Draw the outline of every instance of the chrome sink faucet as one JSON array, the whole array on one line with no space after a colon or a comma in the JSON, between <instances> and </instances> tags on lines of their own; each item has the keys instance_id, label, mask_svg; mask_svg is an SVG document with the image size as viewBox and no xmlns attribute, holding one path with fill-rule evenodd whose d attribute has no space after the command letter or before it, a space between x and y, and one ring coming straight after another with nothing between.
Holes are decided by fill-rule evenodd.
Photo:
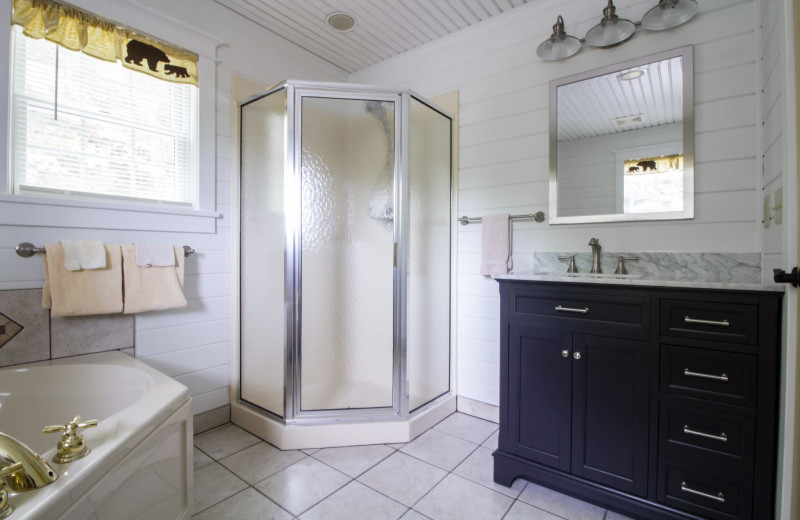
<instances>
[{"instance_id":1,"label":"chrome sink faucet","mask_svg":"<svg viewBox=\"0 0 800 520\"><path fill-rule=\"evenodd\" d=\"M598 274L602 273L601 269L600 260L600 255L601 247L597 238L591 238L588 244L592 249L592 266L590 272L594 274Z\"/></svg>"}]
</instances>

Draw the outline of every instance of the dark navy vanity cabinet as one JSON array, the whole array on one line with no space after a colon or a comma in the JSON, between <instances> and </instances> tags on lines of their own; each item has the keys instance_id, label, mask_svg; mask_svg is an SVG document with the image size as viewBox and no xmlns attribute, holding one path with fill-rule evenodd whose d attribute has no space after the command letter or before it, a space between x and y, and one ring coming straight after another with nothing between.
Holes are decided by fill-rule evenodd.
<instances>
[{"instance_id":1,"label":"dark navy vanity cabinet","mask_svg":"<svg viewBox=\"0 0 800 520\"><path fill-rule=\"evenodd\" d=\"M648 519L772 519L775 488L781 293L619 285L595 283L500 279L501 309L501 365L500 436L495 458L495 481L508 486L519 477L636 518Z\"/></svg>"}]
</instances>

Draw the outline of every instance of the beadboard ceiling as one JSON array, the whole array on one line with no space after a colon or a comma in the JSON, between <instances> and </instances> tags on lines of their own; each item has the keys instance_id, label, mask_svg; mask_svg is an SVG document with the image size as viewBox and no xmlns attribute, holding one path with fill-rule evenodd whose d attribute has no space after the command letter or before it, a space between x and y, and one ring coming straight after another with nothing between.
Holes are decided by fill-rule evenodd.
<instances>
[{"instance_id":1,"label":"beadboard ceiling","mask_svg":"<svg viewBox=\"0 0 800 520\"><path fill-rule=\"evenodd\" d=\"M351 73L412 49L536 0L213 0L337 66ZM356 28L349 32L337 32L327 25L326 17L333 12L344 12L356 18Z\"/></svg>"},{"instance_id":2,"label":"beadboard ceiling","mask_svg":"<svg viewBox=\"0 0 800 520\"><path fill-rule=\"evenodd\" d=\"M558 87L558 141L567 141L683 122L683 78L681 57L676 57L627 69ZM620 78L621 74L633 70L643 71L641 77L627 81Z\"/></svg>"}]
</instances>

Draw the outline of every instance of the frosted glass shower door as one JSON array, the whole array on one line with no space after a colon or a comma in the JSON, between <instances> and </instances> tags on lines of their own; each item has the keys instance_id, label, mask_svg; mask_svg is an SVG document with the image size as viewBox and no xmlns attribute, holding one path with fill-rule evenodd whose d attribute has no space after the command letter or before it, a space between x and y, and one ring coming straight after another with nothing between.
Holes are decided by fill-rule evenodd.
<instances>
[{"instance_id":1,"label":"frosted glass shower door","mask_svg":"<svg viewBox=\"0 0 800 520\"><path fill-rule=\"evenodd\" d=\"M394 241L395 101L306 96L301 97L301 174L301 264L300 411L312 411L393 407L394 340Z\"/></svg>"},{"instance_id":2,"label":"frosted glass shower door","mask_svg":"<svg viewBox=\"0 0 800 520\"><path fill-rule=\"evenodd\" d=\"M240 275L241 337L241 398L279 416L284 417L284 377L286 333L284 269L286 246L284 206L284 167L286 90L282 89L241 106L241 153L240 221L241 231Z\"/></svg>"},{"instance_id":3,"label":"frosted glass shower door","mask_svg":"<svg viewBox=\"0 0 800 520\"><path fill-rule=\"evenodd\" d=\"M451 161L451 119L412 96L410 100L409 185L409 273L407 281L407 342L409 410L414 410L450 390L450 307Z\"/></svg>"}]
</instances>

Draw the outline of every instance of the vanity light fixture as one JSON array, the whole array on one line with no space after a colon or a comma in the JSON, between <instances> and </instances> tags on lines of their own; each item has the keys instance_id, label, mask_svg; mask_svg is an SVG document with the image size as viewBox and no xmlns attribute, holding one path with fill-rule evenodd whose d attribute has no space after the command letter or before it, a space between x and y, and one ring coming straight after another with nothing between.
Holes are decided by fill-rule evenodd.
<instances>
[{"instance_id":1,"label":"vanity light fixture","mask_svg":"<svg viewBox=\"0 0 800 520\"><path fill-rule=\"evenodd\" d=\"M658 5L647 12L644 16L641 23L643 27L649 30L663 30L678 26L692 18L696 12L698 7L696 0L660 0Z\"/></svg>"},{"instance_id":2,"label":"vanity light fixture","mask_svg":"<svg viewBox=\"0 0 800 520\"><path fill-rule=\"evenodd\" d=\"M581 47L581 41L575 37L567 35L565 31L563 18L559 15L557 19L557 23L553 26L553 33L549 39L541 43L537 49L537 55L545 60L553 61L567 58L573 55L579 51Z\"/></svg>"},{"instance_id":3,"label":"vanity light fixture","mask_svg":"<svg viewBox=\"0 0 800 520\"><path fill-rule=\"evenodd\" d=\"M585 41L589 45L602 48L617 45L626 41L633 35L635 28L635 24L629 20L619 18L615 13L616 9L612 0L608 0L608 5L603 11L603 19L586 34Z\"/></svg>"},{"instance_id":4,"label":"vanity light fixture","mask_svg":"<svg viewBox=\"0 0 800 520\"><path fill-rule=\"evenodd\" d=\"M621 44L631 38L635 30L636 26L640 25L649 30L663 30L678 26L690 20L697 13L698 5L697 0L659 0L657 5L648 11L640 22L633 22L629 20L620 18L615 13L616 9L612 0L608 0L608 5L603 11L603 19L586 34L585 39L581 40L565 33L563 18L559 15L550 38L538 46L537 55L544 60L553 61L567 58L577 53L583 43L596 47L607 48Z\"/></svg>"}]
</instances>

